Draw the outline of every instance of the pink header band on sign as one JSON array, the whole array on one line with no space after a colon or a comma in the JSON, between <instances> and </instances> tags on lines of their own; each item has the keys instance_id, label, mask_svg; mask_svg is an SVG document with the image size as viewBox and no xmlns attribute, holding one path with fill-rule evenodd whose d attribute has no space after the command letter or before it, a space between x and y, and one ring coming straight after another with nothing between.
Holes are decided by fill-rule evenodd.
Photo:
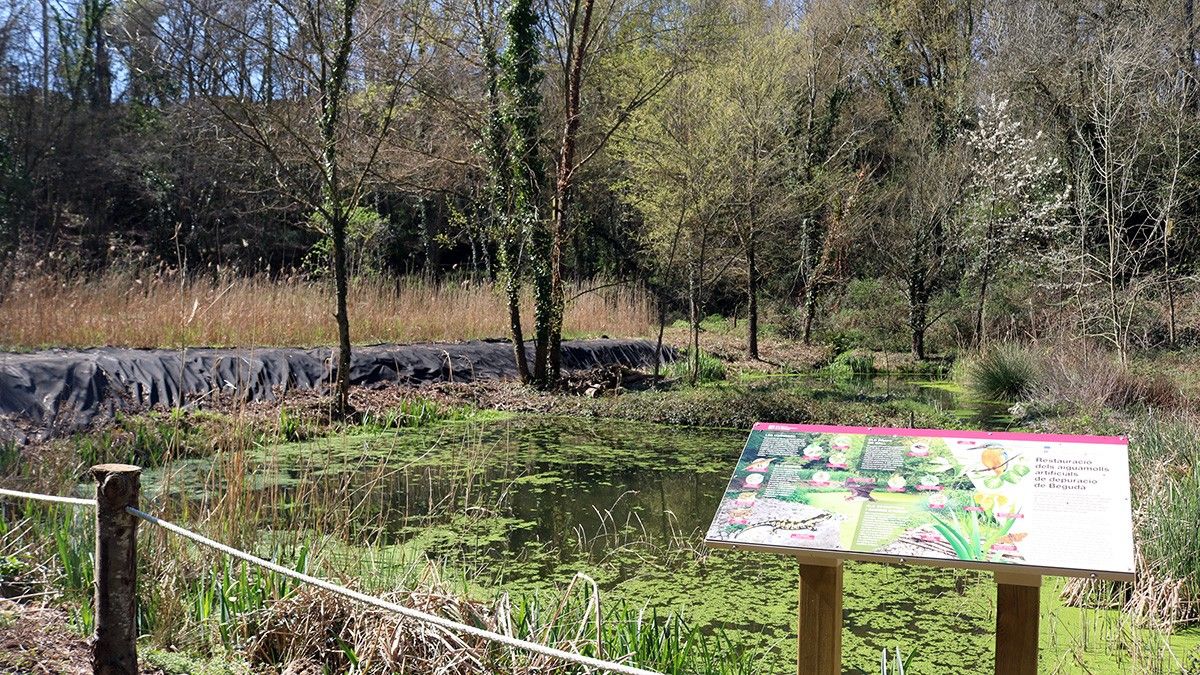
<instances>
[{"instance_id":1,"label":"pink header band on sign","mask_svg":"<svg viewBox=\"0 0 1200 675\"><path fill-rule=\"evenodd\" d=\"M759 422L754 425L753 431L782 431L831 434L887 435L909 437L989 439L1046 442L1059 442L1116 445L1124 446L1129 443L1125 437L1085 435L1024 433L1018 432L999 432L871 427L771 423Z\"/></svg>"}]
</instances>

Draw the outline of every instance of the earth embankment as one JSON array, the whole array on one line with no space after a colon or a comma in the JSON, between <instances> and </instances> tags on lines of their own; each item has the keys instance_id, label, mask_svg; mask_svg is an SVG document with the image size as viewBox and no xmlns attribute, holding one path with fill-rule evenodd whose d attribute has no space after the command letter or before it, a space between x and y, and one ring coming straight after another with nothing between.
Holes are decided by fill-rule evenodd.
<instances>
[{"instance_id":1,"label":"earth embankment","mask_svg":"<svg viewBox=\"0 0 1200 675\"><path fill-rule=\"evenodd\" d=\"M119 412L201 405L207 400L221 398L249 401L269 401L285 390L327 390L335 378L336 350L325 348L259 348L245 349L199 348L178 350L111 348L0 354L0 437L19 440L68 433L107 420ZM504 341L475 341L459 343L357 346L352 353L350 380L353 386L516 379L517 372L511 343ZM603 366L652 367L656 351L653 341L626 339L590 339L563 342L562 365L566 371L581 371ZM675 351L664 347L664 358L672 359ZM532 344L526 347L532 361Z\"/></svg>"}]
</instances>

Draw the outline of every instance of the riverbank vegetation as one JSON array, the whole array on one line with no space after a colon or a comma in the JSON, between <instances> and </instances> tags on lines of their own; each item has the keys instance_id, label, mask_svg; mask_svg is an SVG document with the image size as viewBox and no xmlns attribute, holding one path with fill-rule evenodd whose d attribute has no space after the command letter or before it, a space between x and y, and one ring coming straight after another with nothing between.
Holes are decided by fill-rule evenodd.
<instances>
[{"instance_id":1,"label":"riverbank vegetation","mask_svg":"<svg viewBox=\"0 0 1200 675\"><path fill-rule=\"evenodd\" d=\"M36 275L13 281L0 296L0 349L23 350L41 347L85 347L105 346L176 348L188 347L325 346L337 343L336 327L327 313L333 291L327 283L299 276L280 278L224 270L208 275L187 277L176 271L160 270L120 270L78 280ZM434 281L413 276L405 279L359 278L349 284L347 302L355 321L357 343L460 341L504 336L508 324L504 297L488 280ZM563 333L569 337L650 336L657 317L653 302L642 288L599 279L568 284Z\"/></svg>"},{"instance_id":2,"label":"riverbank vegetation","mask_svg":"<svg viewBox=\"0 0 1200 675\"><path fill-rule=\"evenodd\" d=\"M791 659L792 570L775 558L707 551L695 543L709 515L701 506L724 488L728 462L750 420L779 419L865 425L936 427L975 426L955 418L937 389L881 384L835 378L741 376L692 388L589 397L544 393L511 385L427 387L402 394L355 392L360 425L318 415L319 397L217 412L184 412L125 418L103 432L5 453L5 485L60 494L88 494L84 468L99 461L134 461L146 466L145 507L224 542L372 593L525 636L674 673L770 673ZM254 672L301 666L339 670L357 661L364 672L387 672L401 645L414 658L467 658L466 672L522 672L537 665L469 641L448 643L405 623L221 558L146 526L140 534L143 649L152 663L175 663L176 672ZM1194 417L1133 407L1120 410L1072 408L1025 422L1038 430L1130 434L1139 553L1139 580L1131 585L1075 582L1047 590L1046 660L1102 672L1176 673L1192 657L1197 578L1188 515L1196 497ZM974 672L991 664L988 578L974 573L863 566L848 570L847 664L877 665L880 640L899 640L913 672ZM91 522L87 513L4 502L3 591L68 609L71 630L87 633ZM913 595L953 604L956 627L934 626L920 610L894 615ZM926 626L918 637L883 635L880 622ZM754 594L736 583L749 568L765 586ZM740 623L753 617L771 627L766 633ZM683 423L686 427L656 426L634 420ZM713 596L713 583L729 596L727 604ZM735 427L703 433L698 424ZM630 476L658 476L663 485ZM649 564L663 573L636 572Z\"/></svg>"},{"instance_id":3,"label":"riverbank vegetation","mask_svg":"<svg viewBox=\"0 0 1200 675\"><path fill-rule=\"evenodd\" d=\"M721 0L698 6L671 2L500 2L435 8L401 3L293 3L214 8L75 0L9 11L0 50L0 292L11 318L32 324L6 336L5 345L338 342L342 359L355 343L384 339L499 337L535 342L533 358L520 371L544 389L556 383L561 332L605 330L585 321L571 281L604 278L648 291L660 321L684 320L693 350L708 315L736 317L748 326L742 348L753 359L768 327L804 344L908 352L917 360L1012 341L1082 338L1102 344L1124 363L1141 350L1183 347L1195 342L1197 118L1195 41L1189 12L1145 1L1097 11L1085 3L1007 2L995 8L945 3L900 6L876 0L764 4ZM624 306L603 314L611 333L647 334L644 300L633 297L635 313L624 321ZM414 274L439 290L431 305L392 297ZM147 270L166 269L182 291L143 293ZM469 298L445 290L466 280L494 288L495 298ZM166 311L171 327L137 338L142 315ZM263 307L264 324L239 332L218 317L250 316ZM18 310L30 291L58 306L27 317ZM257 277L229 289L231 269ZM100 311L124 318L96 326ZM439 45L409 53L400 44Z\"/></svg>"}]
</instances>

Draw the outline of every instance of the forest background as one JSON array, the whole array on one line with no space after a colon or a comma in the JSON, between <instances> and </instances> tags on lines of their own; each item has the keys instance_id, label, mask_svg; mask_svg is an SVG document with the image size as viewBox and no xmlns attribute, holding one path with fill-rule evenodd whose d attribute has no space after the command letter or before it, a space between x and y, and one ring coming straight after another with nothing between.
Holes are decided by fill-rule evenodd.
<instances>
[{"instance_id":1,"label":"forest background","mask_svg":"<svg viewBox=\"0 0 1200 675\"><path fill-rule=\"evenodd\" d=\"M241 280L252 279L243 317L280 300L272 284L323 289L321 316L334 315L344 360L355 340L355 305L368 315L419 277L430 287L481 287L505 300L490 306L511 339L535 341L532 363L517 349L525 379L547 386L556 379L565 312L591 289L613 285L650 297L628 305L663 322L682 318L691 327L690 354L699 369L699 332L708 314L745 318L747 355L757 357L759 332L835 347L910 351L916 359L1005 341L1080 338L1105 345L1123 362L1132 351L1191 345L1200 336L1194 299L1200 104L1194 3L1169 1L719 0L403 0L6 0L0 16L0 297L11 319L39 299L52 298L68 322L86 288L117 288L109 305L131 306L152 287L209 283L215 305ZM7 347L55 344L54 333L34 331ZM193 318L210 310L209 300L181 308Z\"/></svg>"}]
</instances>

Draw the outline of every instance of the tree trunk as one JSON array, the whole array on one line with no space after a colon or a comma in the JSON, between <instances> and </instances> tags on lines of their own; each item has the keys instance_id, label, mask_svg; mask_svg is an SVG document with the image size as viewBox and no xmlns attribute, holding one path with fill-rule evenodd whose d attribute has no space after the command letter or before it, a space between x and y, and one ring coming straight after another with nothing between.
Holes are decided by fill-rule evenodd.
<instances>
[{"instance_id":1,"label":"tree trunk","mask_svg":"<svg viewBox=\"0 0 1200 675\"><path fill-rule=\"evenodd\" d=\"M1165 287L1168 303L1168 347L1175 348L1177 339L1176 328L1176 305L1171 272L1169 238L1170 230L1170 221L1169 218L1164 226L1163 243L1163 264Z\"/></svg>"},{"instance_id":2,"label":"tree trunk","mask_svg":"<svg viewBox=\"0 0 1200 675\"><path fill-rule=\"evenodd\" d=\"M535 386L542 389L549 388L549 357L551 342L551 328L553 321L553 290L551 278L550 262L552 247L552 235L547 223L542 221L533 223L533 233L531 239L533 273L535 358L532 378Z\"/></svg>"},{"instance_id":3,"label":"tree trunk","mask_svg":"<svg viewBox=\"0 0 1200 675\"><path fill-rule=\"evenodd\" d=\"M49 0L41 0L41 16L42 34L41 39L42 55L42 71L41 75L42 95L42 100L43 110L48 109L49 103L50 75L50 46L49 42L50 22Z\"/></svg>"},{"instance_id":4,"label":"tree trunk","mask_svg":"<svg viewBox=\"0 0 1200 675\"><path fill-rule=\"evenodd\" d=\"M909 322L911 337L911 352L913 357L919 360L925 360L926 356L925 343L925 334L928 327L927 319L928 309L928 295L924 287L918 284L910 287L909 294L910 313Z\"/></svg>"},{"instance_id":5,"label":"tree trunk","mask_svg":"<svg viewBox=\"0 0 1200 675\"><path fill-rule=\"evenodd\" d=\"M757 360L759 356L758 337L758 272L756 261L756 249L755 233L752 228L747 239L746 252L748 264L748 282L747 286L748 306L748 332L747 353L749 358Z\"/></svg>"},{"instance_id":6,"label":"tree trunk","mask_svg":"<svg viewBox=\"0 0 1200 675\"><path fill-rule=\"evenodd\" d=\"M344 210L339 208L340 215L333 220L333 250L336 293L336 320L339 340L338 359L336 375L336 409L339 415L344 415L349 412L349 404L348 400L351 356L351 341L347 306L348 284L345 245L345 235L346 227Z\"/></svg>"},{"instance_id":7,"label":"tree trunk","mask_svg":"<svg viewBox=\"0 0 1200 675\"><path fill-rule=\"evenodd\" d=\"M323 150L322 156L324 207L331 229L336 296L335 318L338 330L339 342L336 382L335 412L341 417L349 413L348 399L351 357L351 343L347 305L348 278L346 260L346 231L350 205L346 204L342 191L337 152L337 126L340 116L340 104L344 92L350 52L353 41L353 22L358 0L343 0L339 8L341 28L331 70L322 87L320 128Z\"/></svg>"},{"instance_id":8,"label":"tree trunk","mask_svg":"<svg viewBox=\"0 0 1200 675\"><path fill-rule=\"evenodd\" d=\"M551 238L549 312L547 363L545 367L546 386L557 382L561 373L561 343L563 316L565 308L562 286L562 249L567 230L566 218L570 204L578 132L580 123L583 64L589 40L594 0L583 0L581 23L577 31L573 23L568 30L569 60L565 107L565 122L556 171Z\"/></svg>"},{"instance_id":9,"label":"tree trunk","mask_svg":"<svg viewBox=\"0 0 1200 675\"><path fill-rule=\"evenodd\" d=\"M530 375L525 348L520 311L520 287L511 270L506 273L506 290L509 312L511 338L519 377L522 383L529 383Z\"/></svg>"},{"instance_id":10,"label":"tree trunk","mask_svg":"<svg viewBox=\"0 0 1200 675\"><path fill-rule=\"evenodd\" d=\"M987 296L990 279L990 269L991 265L990 254L986 254L981 272L981 277L979 291L976 302L974 328L974 341L977 349L982 350L985 345L984 327Z\"/></svg>"},{"instance_id":11,"label":"tree trunk","mask_svg":"<svg viewBox=\"0 0 1200 675\"><path fill-rule=\"evenodd\" d=\"M698 297L697 271L693 265L689 272L689 318L691 337L691 342L689 350L689 376L691 385L695 385L698 379L699 359L699 347L700 313Z\"/></svg>"},{"instance_id":12,"label":"tree trunk","mask_svg":"<svg viewBox=\"0 0 1200 675\"><path fill-rule=\"evenodd\" d=\"M653 377L656 384L661 373L662 351L665 330L666 316L666 304L660 300L659 305L659 324L655 348L655 359L654 364Z\"/></svg>"},{"instance_id":13,"label":"tree trunk","mask_svg":"<svg viewBox=\"0 0 1200 675\"><path fill-rule=\"evenodd\" d=\"M265 40L266 44L263 52L262 87L261 97L264 103L269 104L273 103L274 97L273 79L274 75L274 5L268 2L265 20Z\"/></svg>"},{"instance_id":14,"label":"tree trunk","mask_svg":"<svg viewBox=\"0 0 1200 675\"><path fill-rule=\"evenodd\" d=\"M811 283L805 290L804 309L803 342L806 346L811 345L812 331L817 306L818 296L818 288L815 283Z\"/></svg>"}]
</instances>

